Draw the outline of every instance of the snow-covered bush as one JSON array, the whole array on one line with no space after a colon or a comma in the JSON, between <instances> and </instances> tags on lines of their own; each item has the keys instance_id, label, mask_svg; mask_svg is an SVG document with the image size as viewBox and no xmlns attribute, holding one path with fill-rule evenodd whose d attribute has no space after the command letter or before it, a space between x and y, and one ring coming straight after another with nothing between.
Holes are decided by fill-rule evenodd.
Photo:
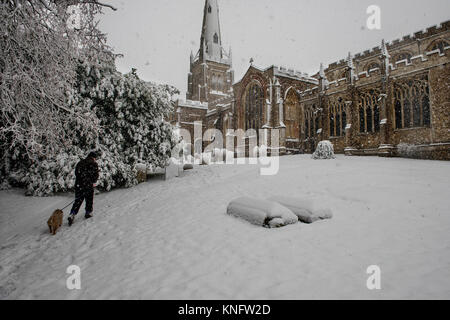
<instances>
[{"instance_id":1,"label":"snow-covered bush","mask_svg":"<svg viewBox=\"0 0 450 320\"><path fill-rule=\"evenodd\" d=\"M212 162L212 153L210 152L206 153L202 153L201 156L202 161L201 164L204 165L210 165Z\"/></svg>"},{"instance_id":2,"label":"snow-covered bush","mask_svg":"<svg viewBox=\"0 0 450 320\"><path fill-rule=\"evenodd\" d=\"M297 216L287 208L276 202L259 199L255 199L246 197L242 197L231 201L227 208L227 213L236 217L241 218L255 225L269 227L281 227L290 224L294 224L298 222Z\"/></svg>"},{"instance_id":3,"label":"snow-covered bush","mask_svg":"<svg viewBox=\"0 0 450 320\"><path fill-rule=\"evenodd\" d=\"M316 150L312 156L313 159L335 159L334 150L333 144L331 142L326 140L326 141L320 141L316 149Z\"/></svg>"}]
</instances>

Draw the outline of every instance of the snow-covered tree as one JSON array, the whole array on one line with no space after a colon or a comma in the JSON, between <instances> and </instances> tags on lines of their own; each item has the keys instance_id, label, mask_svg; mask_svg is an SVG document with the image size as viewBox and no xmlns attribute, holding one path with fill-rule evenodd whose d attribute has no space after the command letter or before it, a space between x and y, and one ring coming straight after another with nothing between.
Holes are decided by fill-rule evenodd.
<instances>
[{"instance_id":1,"label":"snow-covered tree","mask_svg":"<svg viewBox=\"0 0 450 320\"><path fill-rule=\"evenodd\" d=\"M95 119L85 110L76 110L68 108L68 101L72 96L73 84L76 79L76 66L80 59L86 60L93 56L112 59L112 53L106 45L104 35L97 29L94 18L101 10L101 6L94 1L71 0L14 1L2 1L0 8L0 33L1 37L0 68L1 75L0 86L1 111L0 120L0 138L3 155L15 157L14 153L26 153L26 157L33 161L50 154L57 155L61 147L67 147L73 137L70 125L73 121L83 123L84 128L92 130L96 127ZM78 29L70 28L68 7L76 6L80 20Z\"/></svg>"},{"instance_id":2,"label":"snow-covered tree","mask_svg":"<svg viewBox=\"0 0 450 320\"><path fill-rule=\"evenodd\" d=\"M45 195L72 189L74 185L74 169L77 162L93 149L103 152L98 162L101 170L99 186L107 190L117 186L130 186L136 183L134 168L137 161L152 166L164 166L175 143L171 125L164 120L172 106L171 96L177 92L173 87L148 83L139 79L135 71L124 76L115 69L115 56L106 43L106 38L97 27L96 16L104 5L95 0L66 0L14 1L3 1L0 10L0 35L1 39L0 64L0 149L2 157L0 163L0 183L2 187L25 186L29 195ZM79 21L73 24L70 8L74 8Z\"/></svg>"},{"instance_id":3,"label":"snow-covered tree","mask_svg":"<svg viewBox=\"0 0 450 320\"><path fill-rule=\"evenodd\" d=\"M142 81L137 75L136 70L124 75L112 69L83 64L79 67L80 79L77 87L81 95L100 121L100 132L96 142L88 148L98 148L102 151L103 155L99 162L101 170L99 185L108 190L112 187L119 186L130 186L136 184L134 168L137 163L145 164L149 167L164 167L170 157L171 153L177 142L173 132L173 127L165 119L172 110L172 96L179 92L174 88L167 85L159 85Z\"/></svg>"}]
</instances>

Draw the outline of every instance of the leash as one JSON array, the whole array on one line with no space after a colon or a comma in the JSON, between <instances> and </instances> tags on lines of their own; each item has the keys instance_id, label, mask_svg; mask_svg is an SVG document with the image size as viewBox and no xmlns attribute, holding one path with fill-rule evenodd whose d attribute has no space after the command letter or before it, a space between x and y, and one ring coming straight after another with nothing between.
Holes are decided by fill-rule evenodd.
<instances>
[{"instance_id":1,"label":"leash","mask_svg":"<svg viewBox=\"0 0 450 320\"><path fill-rule=\"evenodd\" d=\"M68 207L74 203L77 199L76 199L72 201L63 208L60 210L63 211Z\"/></svg>"},{"instance_id":2,"label":"leash","mask_svg":"<svg viewBox=\"0 0 450 320\"><path fill-rule=\"evenodd\" d=\"M81 196L80 198L76 198L65 206L65 207L60 210L63 211L68 207L74 203L76 201L82 198Z\"/></svg>"}]
</instances>

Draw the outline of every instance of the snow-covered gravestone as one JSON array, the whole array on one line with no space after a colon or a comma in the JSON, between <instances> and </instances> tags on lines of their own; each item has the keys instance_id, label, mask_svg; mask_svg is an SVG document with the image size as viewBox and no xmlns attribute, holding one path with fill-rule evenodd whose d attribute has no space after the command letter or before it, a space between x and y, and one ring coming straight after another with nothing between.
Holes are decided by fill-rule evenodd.
<instances>
[{"instance_id":1,"label":"snow-covered gravestone","mask_svg":"<svg viewBox=\"0 0 450 320\"><path fill-rule=\"evenodd\" d=\"M298 218L301 222L309 224L313 223L320 220L331 219L333 216L331 209L324 207L321 203L313 201L309 199L301 199L293 198L282 196L271 197L269 200L274 201L282 205L292 211Z\"/></svg>"},{"instance_id":2,"label":"snow-covered gravestone","mask_svg":"<svg viewBox=\"0 0 450 320\"><path fill-rule=\"evenodd\" d=\"M329 141L325 140L327 141L320 141L318 145L316 150L312 156L313 159L335 159L334 149L333 144Z\"/></svg>"},{"instance_id":3,"label":"snow-covered gravestone","mask_svg":"<svg viewBox=\"0 0 450 320\"><path fill-rule=\"evenodd\" d=\"M243 197L231 201L227 208L227 212L228 214L245 220L255 225L273 228L285 226L289 224L294 224L298 222L298 218L292 211L276 202L259 199L255 199L247 197Z\"/></svg>"}]
</instances>

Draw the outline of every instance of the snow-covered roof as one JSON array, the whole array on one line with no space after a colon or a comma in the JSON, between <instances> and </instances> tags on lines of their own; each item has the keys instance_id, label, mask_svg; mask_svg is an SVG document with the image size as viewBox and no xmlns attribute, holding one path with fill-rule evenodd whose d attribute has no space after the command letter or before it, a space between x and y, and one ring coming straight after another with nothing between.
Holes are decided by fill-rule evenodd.
<instances>
[{"instance_id":1,"label":"snow-covered roof","mask_svg":"<svg viewBox=\"0 0 450 320\"><path fill-rule=\"evenodd\" d=\"M301 72L294 69L289 69L284 67L280 67L275 65L272 65L264 69L256 66L252 64L249 68L254 68L263 73L273 68L274 72L274 76L289 78L302 81L308 82L312 84L318 84L318 80L317 79L310 76L306 73ZM235 83L235 84L241 82L245 75L242 79Z\"/></svg>"},{"instance_id":2,"label":"snow-covered roof","mask_svg":"<svg viewBox=\"0 0 450 320\"><path fill-rule=\"evenodd\" d=\"M318 80L310 76L306 73L301 72L294 69L290 69L273 65L267 69L274 68L274 74L275 76L279 76L291 78L298 80L305 81L315 84L318 84Z\"/></svg>"},{"instance_id":3,"label":"snow-covered roof","mask_svg":"<svg viewBox=\"0 0 450 320\"><path fill-rule=\"evenodd\" d=\"M185 107L201 109L207 110L208 108L208 104L207 102L203 102L197 101L187 100L179 99L177 103L179 107Z\"/></svg>"}]
</instances>

